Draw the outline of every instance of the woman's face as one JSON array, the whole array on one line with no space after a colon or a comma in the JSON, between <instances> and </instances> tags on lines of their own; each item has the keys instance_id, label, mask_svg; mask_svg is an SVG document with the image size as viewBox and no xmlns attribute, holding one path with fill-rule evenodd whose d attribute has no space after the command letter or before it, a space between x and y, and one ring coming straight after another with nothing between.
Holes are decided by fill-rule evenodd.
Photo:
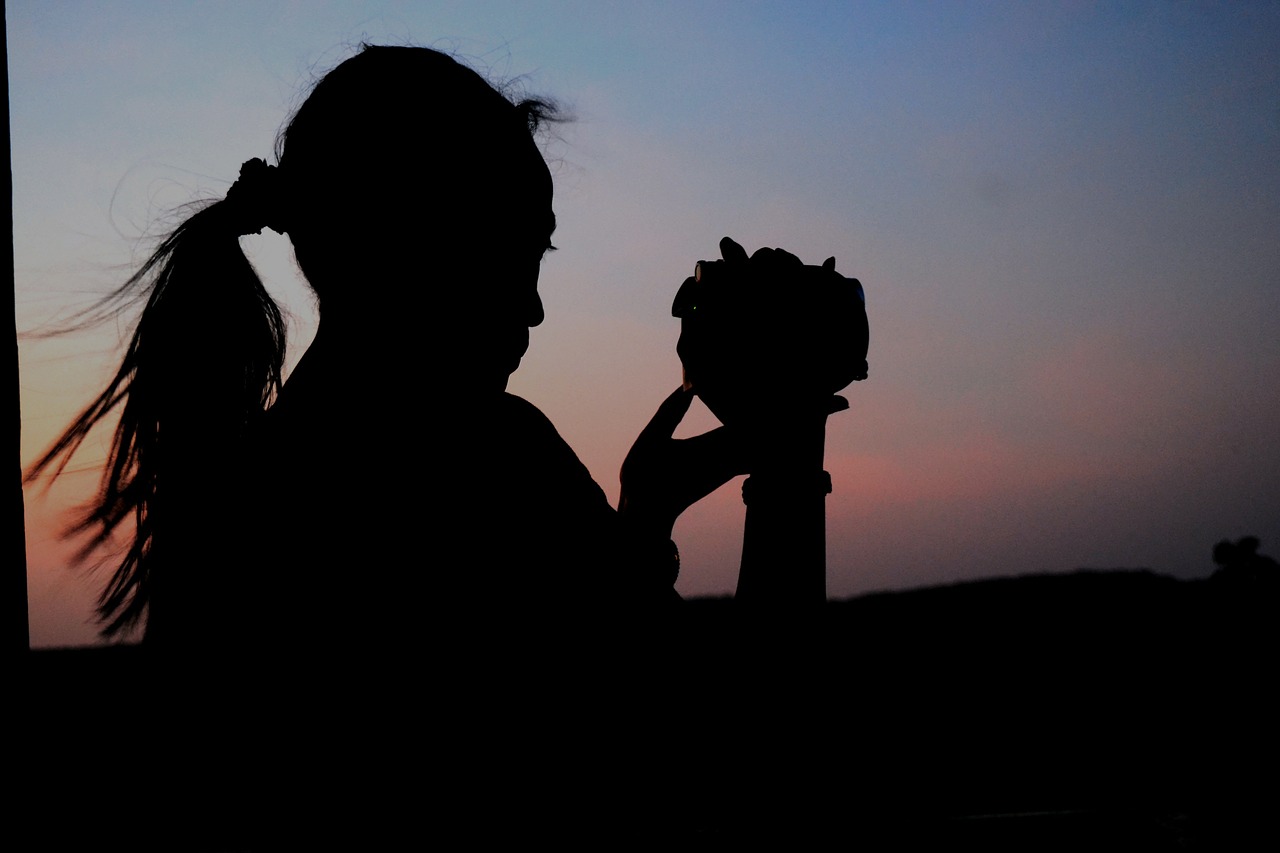
<instances>
[{"instance_id":1,"label":"woman's face","mask_svg":"<svg viewBox=\"0 0 1280 853\"><path fill-rule=\"evenodd\" d=\"M505 240L501 238L485 252L476 251L467 262L471 269L451 277L456 283L457 304L442 306L462 334L455 342L458 353L475 368L475 380L484 388L504 390L509 377L518 367L529 345L529 330L544 321L544 311L538 288L541 260L549 248L555 221L548 197L541 211L522 221L526 226Z\"/></svg>"},{"instance_id":2,"label":"woman's face","mask_svg":"<svg viewBox=\"0 0 1280 853\"><path fill-rule=\"evenodd\" d=\"M529 329L542 323L545 314L538 290L540 266L555 227L549 176L536 198L498 205L479 218L453 206L415 205L413 209L393 209L384 198L378 203L350 202L343 210L378 211L381 215L320 217L290 234L300 266L319 295L322 322L343 343L412 363L422 377L461 391L502 391L528 349Z\"/></svg>"},{"instance_id":3,"label":"woman's face","mask_svg":"<svg viewBox=\"0 0 1280 853\"><path fill-rule=\"evenodd\" d=\"M319 297L323 327L345 329L337 338L412 364L431 382L444 382L454 389L502 390L528 348L530 328L543 322L543 307L537 291L540 263L555 228L551 175L535 142L517 127L518 136L475 133L464 141L451 140L449 151L425 155L418 136L382 134L377 154L355 158L370 168L350 173L325 160L309 161L293 195L290 235L300 265Z\"/></svg>"}]
</instances>

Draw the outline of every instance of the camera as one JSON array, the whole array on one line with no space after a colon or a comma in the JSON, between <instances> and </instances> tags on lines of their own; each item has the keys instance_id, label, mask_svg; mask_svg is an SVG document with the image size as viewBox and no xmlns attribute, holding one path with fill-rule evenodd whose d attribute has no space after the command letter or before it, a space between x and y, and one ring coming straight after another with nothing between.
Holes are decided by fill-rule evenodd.
<instances>
[{"instance_id":1,"label":"camera","mask_svg":"<svg viewBox=\"0 0 1280 853\"><path fill-rule=\"evenodd\" d=\"M685 280L676 294L671 313L682 321L677 351L684 369L685 381L723 424L770 416L772 406L823 408L833 396L854 381L867 379L869 334L864 291L859 281L836 273L834 257L819 265L805 265L794 255L778 249L760 249L749 258L741 248L727 238L721 244L725 260L697 262L694 276Z\"/></svg>"}]
</instances>

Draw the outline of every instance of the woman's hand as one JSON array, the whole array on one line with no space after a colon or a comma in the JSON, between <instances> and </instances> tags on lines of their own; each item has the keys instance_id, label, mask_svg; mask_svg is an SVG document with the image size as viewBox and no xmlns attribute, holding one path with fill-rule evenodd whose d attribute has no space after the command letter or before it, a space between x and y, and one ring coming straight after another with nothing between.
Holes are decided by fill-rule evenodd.
<instances>
[{"instance_id":1,"label":"woman's hand","mask_svg":"<svg viewBox=\"0 0 1280 853\"><path fill-rule=\"evenodd\" d=\"M622 465L619 511L632 524L653 535L669 538L676 519L684 510L736 476L748 472L745 448L730 429L722 427L689 439L674 439L673 434L687 412L694 394L682 386L665 399L633 445Z\"/></svg>"}]
</instances>

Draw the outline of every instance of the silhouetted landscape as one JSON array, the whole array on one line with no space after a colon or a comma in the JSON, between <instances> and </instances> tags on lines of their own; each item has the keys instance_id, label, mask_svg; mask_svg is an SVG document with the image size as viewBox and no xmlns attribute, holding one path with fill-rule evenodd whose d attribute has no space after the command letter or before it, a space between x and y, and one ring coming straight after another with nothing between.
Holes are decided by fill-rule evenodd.
<instances>
[{"instance_id":1,"label":"silhouetted landscape","mask_svg":"<svg viewBox=\"0 0 1280 853\"><path fill-rule=\"evenodd\" d=\"M312 670L279 659L272 673L300 690L299 709L324 694L331 706L290 722L302 731L338 719L363 720L406 751L363 753L324 734L310 746L365 779L350 790L382 802L386 784L400 792L399 808L424 809L413 825L469 818L488 822L480 837L783 839L836 839L853 844L969 840L999 849L1075 849L1095 842L1127 849L1221 849L1265 831L1272 804L1268 774L1274 758L1274 701L1268 696L1276 574L1235 575L1221 568L1211 580L1181 581L1144 570L1090 571L996 579L829 602L819 613L752 612L726 599L690 599L676 617L614 644L584 637L574 652L538 666L527 644L513 650L506 670L492 660L459 659L453 672L388 654L386 661L326 662L318 686ZM137 646L32 652L23 706L33 712L26 746L33 760L22 813L39 816L47 836L101 835L127 808L115 791L177 799L163 812L190 829L193 849L257 849L244 840L253 819L243 811L253 751L280 745L278 734L259 742L231 725L196 734L150 732L176 776L140 781L130 762L145 748L147 711L177 701L206 723L256 698L234 693L237 676L214 667L160 672ZM423 805L422 778L452 764L448 777L458 788ZM431 698L442 685L469 697L445 727L438 705L459 700L457 692ZM422 763L406 778L398 775L409 754ZM306 787L286 784L276 793L286 801ZM373 769L387 777L368 793ZM359 714L328 713L355 704ZM244 766L223 766L233 753Z\"/></svg>"}]
</instances>

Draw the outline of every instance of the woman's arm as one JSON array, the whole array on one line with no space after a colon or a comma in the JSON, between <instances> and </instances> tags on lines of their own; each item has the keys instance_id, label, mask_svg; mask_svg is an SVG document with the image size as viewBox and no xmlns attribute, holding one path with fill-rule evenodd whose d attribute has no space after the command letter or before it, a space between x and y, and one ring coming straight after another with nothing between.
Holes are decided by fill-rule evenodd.
<instances>
[{"instance_id":1,"label":"woman's arm","mask_svg":"<svg viewBox=\"0 0 1280 853\"><path fill-rule=\"evenodd\" d=\"M635 479L647 480L643 504L663 525L735 474L750 473L744 487L747 517L737 598L775 605L825 601L825 498L831 483L823 468L826 418L849 404L835 393L867 375L868 327L861 284L835 272L835 258L811 267L784 250L764 248L751 255L728 237L720 242L722 261L699 262L676 296L672 312L683 322L678 350L685 372L685 387L666 402L637 442L640 459L634 461ZM727 427L683 443L670 437L688 405L692 390Z\"/></svg>"}]
</instances>

